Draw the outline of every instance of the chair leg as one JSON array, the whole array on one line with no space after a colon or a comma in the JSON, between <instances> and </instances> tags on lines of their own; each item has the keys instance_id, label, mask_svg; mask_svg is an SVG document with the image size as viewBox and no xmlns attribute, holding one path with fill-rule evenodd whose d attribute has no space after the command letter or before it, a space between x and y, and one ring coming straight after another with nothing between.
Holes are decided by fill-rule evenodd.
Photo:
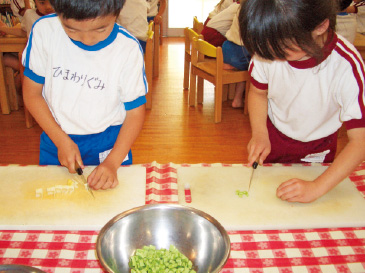
<instances>
[{"instance_id":1,"label":"chair leg","mask_svg":"<svg viewBox=\"0 0 365 273\"><path fill-rule=\"evenodd\" d=\"M158 77L159 75L159 69L160 43L160 34L161 36L160 29L160 24L156 24L154 27L154 37L153 42L154 40L153 56L154 54L153 61L153 77Z\"/></svg>"},{"instance_id":2,"label":"chair leg","mask_svg":"<svg viewBox=\"0 0 365 273\"><path fill-rule=\"evenodd\" d=\"M8 87L9 95L10 106L11 110L18 110L19 108L17 93L16 89L15 84L14 72L12 68L8 67L5 68L6 72L5 74L6 76L6 82Z\"/></svg>"},{"instance_id":3,"label":"chair leg","mask_svg":"<svg viewBox=\"0 0 365 273\"><path fill-rule=\"evenodd\" d=\"M223 102L227 101L228 97L228 93L229 85L225 84L224 86L223 84L222 91L222 100Z\"/></svg>"},{"instance_id":4,"label":"chair leg","mask_svg":"<svg viewBox=\"0 0 365 273\"><path fill-rule=\"evenodd\" d=\"M249 80L247 81L246 82L245 89L245 93L244 108L244 115L248 115L248 96L250 84Z\"/></svg>"},{"instance_id":5,"label":"chair leg","mask_svg":"<svg viewBox=\"0 0 365 273\"><path fill-rule=\"evenodd\" d=\"M195 106L196 90L196 75L193 74L193 72L194 68L192 67L191 66L190 80L189 97L189 106Z\"/></svg>"},{"instance_id":6,"label":"chair leg","mask_svg":"<svg viewBox=\"0 0 365 273\"><path fill-rule=\"evenodd\" d=\"M199 77L198 76L197 83L197 103L201 104L203 103L204 93L204 79Z\"/></svg>"},{"instance_id":7,"label":"chair leg","mask_svg":"<svg viewBox=\"0 0 365 273\"><path fill-rule=\"evenodd\" d=\"M190 60L190 56L186 51L185 53L184 70L184 74L183 87L184 89L188 89L189 87L189 81L190 67L190 63L189 58Z\"/></svg>"},{"instance_id":8,"label":"chair leg","mask_svg":"<svg viewBox=\"0 0 365 273\"><path fill-rule=\"evenodd\" d=\"M222 101L223 85L221 84L217 84L215 87L215 103L214 107L215 109L214 113L215 117L215 123L217 123L221 122L222 116Z\"/></svg>"}]
</instances>

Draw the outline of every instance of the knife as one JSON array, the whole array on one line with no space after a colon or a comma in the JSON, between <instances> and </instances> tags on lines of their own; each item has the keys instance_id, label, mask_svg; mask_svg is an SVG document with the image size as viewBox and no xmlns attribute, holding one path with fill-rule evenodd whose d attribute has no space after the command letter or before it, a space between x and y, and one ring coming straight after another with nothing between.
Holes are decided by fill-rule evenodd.
<instances>
[{"instance_id":1,"label":"knife","mask_svg":"<svg viewBox=\"0 0 365 273\"><path fill-rule=\"evenodd\" d=\"M258 164L258 163L259 162L255 161L252 166L252 170L251 174L248 188L247 192L249 192L252 180L254 174L254 170L257 168Z\"/></svg>"},{"instance_id":2,"label":"knife","mask_svg":"<svg viewBox=\"0 0 365 273\"><path fill-rule=\"evenodd\" d=\"M81 179L84 185L87 190L92 196L94 199L95 197L92 191L89 187L86 179L84 175L83 176L83 171L81 167L80 166L76 160L75 165L75 170Z\"/></svg>"}]
</instances>

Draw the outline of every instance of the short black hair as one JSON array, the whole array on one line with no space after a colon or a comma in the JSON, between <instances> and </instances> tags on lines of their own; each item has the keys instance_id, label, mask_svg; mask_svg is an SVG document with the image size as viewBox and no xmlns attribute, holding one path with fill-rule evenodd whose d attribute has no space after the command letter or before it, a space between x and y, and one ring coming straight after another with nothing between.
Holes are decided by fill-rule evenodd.
<instances>
[{"instance_id":1,"label":"short black hair","mask_svg":"<svg viewBox=\"0 0 365 273\"><path fill-rule=\"evenodd\" d=\"M67 19L83 20L92 19L99 17L110 15L118 16L126 0L50 0L51 5L54 7L56 13Z\"/></svg>"},{"instance_id":2,"label":"short black hair","mask_svg":"<svg viewBox=\"0 0 365 273\"><path fill-rule=\"evenodd\" d=\"M336 16L338 9L338 2L333 0L247 0L241 3L241 7L239 15L240 32L244 45L251 54L256 54L265 59L272 60L277 59L285 59L285 50L294 45L298 46L309 55L315 57L318 61L324 56L320 46L313 40L312 31L325 20L329 19L329 28L335 31L336 20Z\"/></svg>"}]
</instances>

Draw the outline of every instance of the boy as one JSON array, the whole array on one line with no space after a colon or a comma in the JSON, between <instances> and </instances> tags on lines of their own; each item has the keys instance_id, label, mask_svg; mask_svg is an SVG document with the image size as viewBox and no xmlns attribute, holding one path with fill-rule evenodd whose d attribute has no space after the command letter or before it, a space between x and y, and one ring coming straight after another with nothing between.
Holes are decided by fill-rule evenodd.
<instances>
[{"instance_id":1,"label":"boy","mask_svg":"<svg viewBox=\"0 0 365 273\"><path fill-rule=\"evenodd\" d=\"M142 128L144 122L147 87L142 50L137 40L127 31L115 23L125 1L104 0L100 1L92 0L79 1L65 0L50 0L57 14L45 16L35 23L31 32L28 43L23 55L23 64L25 68L23 88L25 104L44 131L41 136L40 153L40 164L55 165L59 164L67 167L70 173L75 173L76 161L83 169L84 165L98 165L88 177L88 185L95 190L113 188L118 184L117 171L121 164L132 164L132 159L130 149Z\"/></svg>"}]
</instances>

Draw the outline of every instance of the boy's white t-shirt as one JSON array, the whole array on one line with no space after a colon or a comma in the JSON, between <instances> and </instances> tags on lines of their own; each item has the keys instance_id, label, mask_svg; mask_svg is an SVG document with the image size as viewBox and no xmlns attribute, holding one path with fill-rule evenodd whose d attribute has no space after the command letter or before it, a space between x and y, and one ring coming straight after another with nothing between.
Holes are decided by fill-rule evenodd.
<instances>
[{"instance_id":1,"label":"boy's white t-shirt","mask_svg":"<svg viewBox=\"0 0 365 273\"><path fill-rule=\"evenodd\" d=\"M126 116L126 111L136 108L145 103L145 95L147 91L147 86L142 49L137 40L127 31L116 23L112 32L107 39L93 46L88 46L70 39L65 32L57 16L53 14L41 17L34 25L24 52L22 61L25 68L24 75L34 81L43 85L42 93L56 121L67 134L73 134L82 135L99 133L105 131L109 126L122 124Z\"/></svg>"},{"instance_id":2,"label":"boy's white t-shirt","mask_svg":"<svg viewBox=\"0 0 365 273\"><path fill-rule=\"evenodd\" d=\"M130 0L126 1L117 19L117 23L124 27L126 29L133 35L138 39L143 41L147 41L148 36L147 34L148 30L147 13L149 6L146 0Z\"/></svg>"},{"instance_id":3,"label":"boy's white t-shirt","mask_svg":"<svg viewBox=\"0 0 365 273\"><path fill-rule=\"evenodd\" d=\"M338 130L344 121L348 129L361 127L365 127L364 64L360 55L352 44L339 35L329 46L330 55L318 66L313 58L305 61L271 61L261 59L257 56L253 56L249 69L252 78L250 83L262 90L268 90L268 116L277 129L287 136L298 141L307 142L329 136Z\"/></svg>"}]
</instances>

